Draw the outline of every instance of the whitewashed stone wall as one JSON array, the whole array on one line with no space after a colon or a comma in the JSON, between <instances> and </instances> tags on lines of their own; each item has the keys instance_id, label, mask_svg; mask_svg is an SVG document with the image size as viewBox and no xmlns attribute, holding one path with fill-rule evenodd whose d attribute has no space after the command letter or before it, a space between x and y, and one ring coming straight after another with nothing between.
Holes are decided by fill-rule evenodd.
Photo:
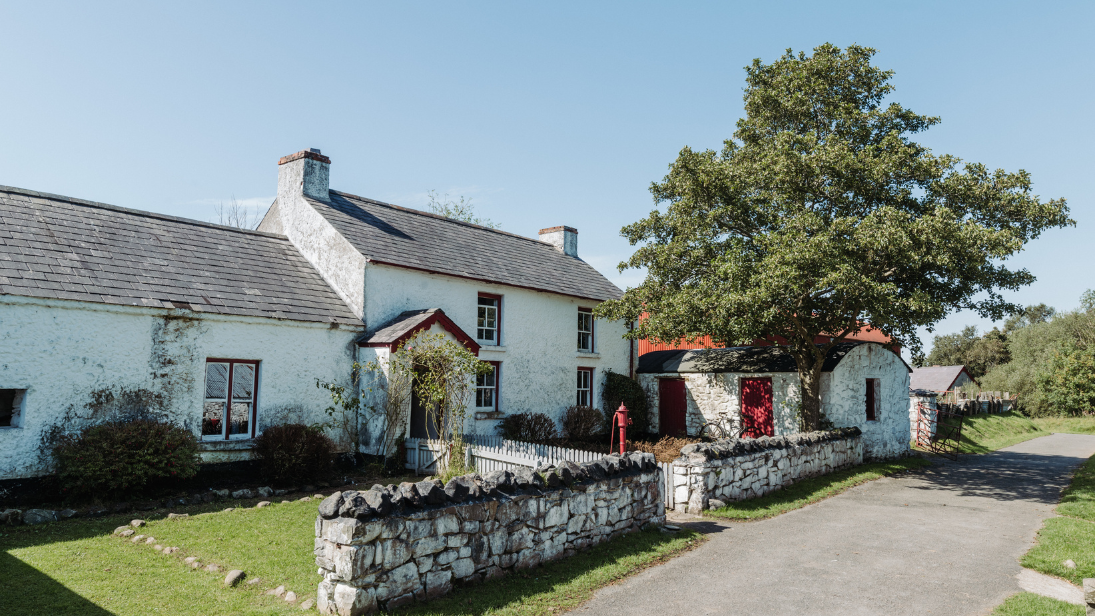
<instances>
[{"instance_id":1,"label":"whitewashed stone wall","mask_svg":"<svg viewBox=\"0 0 1095 616\"><path fill-rule=\"evenodd\" d=\"M694 436L705 423L718 421L724 416L736 421L740 419L741 407L740 389L742 378L771 378L773 386L773 422L775 435L790 434L797 432L797 408L801 398L800 383L796 373L695 373L667 374L639 374L636 378L646 393L652 413L652 430L658 430L657 412L659 401L659 378L684 378L686 385L686 424L688 433Z\"/></svg>"},{"instance_id":2,"label":"whitewashed stone wall","mask_svg":"<svg viewBox=\"0 0 1095 616\"><path fill-rule=\"evenodd\" d=\"M0 296L0 346L8 351L0 361L0 388L26 389L17 427L0 428L0 479L24 478L49 473L49 460L42 446L42 438L51 427L61 423L70 428L103 420L140 403L199 434L205 383L205 361L208 357L259 360L258 428L285 421L319 423L327 420L324 410L331 402L326 392L315 387L316 380L349 384L354 341L364 328L196 313L186 310L163 310L72 301ZM204 443L203 459L212 463L249 457L250 440Z\"/></svg>"},{"instance_id":3,"label":"whitewashed stone wall","mask_svg":"<svg viewBox=\"0 0 1095 616\"><path fill-rule=\"evenodd\" d=\"M845 355L831 373L823 373L821 401L824 414L836 427L859 427L863 434L864 458L874 460L891 459L908 454L910 429L908 410L909 370L899 356L881 345L872 343L858 345ZM866 382L868 378L879 379L878 410L875 420L866 420Z\"/></svg>"},{"instance_id":4,"label":"whitewashed stone wall","mask_svg":"<svg viewBox=\"0 0 1095 616\"><path fill-rule=\"evenodd\" d=\"M478 292L502 295L502 346L482 346L479 356L481 360L501 362L501 386L498 409L507 415L519 413L544 413L558 421L576 399L576 375L578 367L594 367L593 404L601 407L600 395L606 370L629 375L630 341L624 339L626 324L596 319L594 353L577 352L577 315L579 307L594 308L598 302L561 295L475 281L370 263L365 269L365 319L371 328L386 322L405 310L439 308L469 336L475 338ZM465 430L474 434L495 434L496 419L475 420L472 407Z\"/></svg>"},{"instance_id":5,"label":"whitewashed stone wall","mask_svg":"<svg viewBox=\"0 0 1095 616\"><path fill-rule=\"evenodd\" d=\"M815 432L789 436L765 437L758 439L730 439L708 444L696 444L683 447L681 457L674 462L674 501L678 512L698 513L707 510L713 498L726 502L755 498L780 489L802 479L821 475L860 464L864 458L864 443L857 429L851 428L825 432Z\"/></svg>"},{"instance_id":6,"label":"whitewashed stone wall","mask_svg":"<svg viewBox=\"0 0 1095 616\"><path fill-rule=\"evenodd\" d=\"M937 396L936 392L921 390L911 390L909 398L910 441L916 441L919 421L919 408L922 403L925 406L928 423L926 426L933 437L935 424L933 423L937 417Z\"/></svg>"},{"instance_id":7,"label":"whitewashed stone wall","mask_svg":"<svg viewBox=\"0 0 1095 616\"><path fill-rule=\"evenodd\" d=\"M547 480L528 469L458 477L442 487L438 480L332 495L321 504L316 524L315 556L324 580L319 584L318 605L320 613L357 616L442 596L458 583L474 583L569 555L645 525L665 523L661 476L652 454L631 454L625 457L611 456L581 465L565 462L547 472Z\"/></svg>"}]
</instances>

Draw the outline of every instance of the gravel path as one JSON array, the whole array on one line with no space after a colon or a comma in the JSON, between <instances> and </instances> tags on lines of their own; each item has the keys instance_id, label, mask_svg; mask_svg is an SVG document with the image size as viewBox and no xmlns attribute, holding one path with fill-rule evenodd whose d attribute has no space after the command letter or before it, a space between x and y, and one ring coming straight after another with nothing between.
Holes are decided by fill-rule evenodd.
<instances>
[{"instance_id":1,"label":"gravel path","mask_svg":"<svg viewBox=\"0 0 1095 616\"><path fill-rule=\"evenodd\" d=\"M583 615L664 614L800 614L841 616L895 614L985 615L1012 593L1020 592L1018 559L1028 550L1043 520L1051 515L1072 470L1095 452L1095 436L1054 434L981 456L963 456L960 461L874 481L811 506L764 521L729 524L701 521L689 525L710 534L702 547L602 591L575 612Z\"/></svg>"}]
</instances>

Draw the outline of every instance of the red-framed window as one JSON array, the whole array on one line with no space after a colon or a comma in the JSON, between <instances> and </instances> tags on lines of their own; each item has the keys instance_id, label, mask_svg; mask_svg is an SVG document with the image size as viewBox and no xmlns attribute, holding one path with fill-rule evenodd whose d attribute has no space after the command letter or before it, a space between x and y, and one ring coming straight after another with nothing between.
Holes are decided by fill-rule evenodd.
<instances>
[{"instance_id":1,"label":"red-framed window","mask_svg":"<svg viewBox=\"0 0 1095 616\"><path fill-rule=\"evenodd\" d=\"M252 438L255 432L259 368L259 361L216 358L208 358L206 364L206 377L201 436L203 440L223 440Z\"/></svg>"},{"instance_id":2,"label":"red-framed window","mask_svg":"<svg viewBox=\"0 0 1095 616\"><path fill-rule=\"evenodd\" d=\"M476 338L481 345L501 345L502 308L502 296L488 293L478 293Z\"/></svg>"},{"instance_id":3,"label":"red-framed window","mask_svg":"<svg viewBox=\"0 0 1095 616\"><path fill-rule=\"evenodd\" d=\"M579 367L577 370L577 379L576 402L577 406L593 406L593 377L594 369L589 367Z\"/></svg>"},{"instance_id":4,"label":"red-framed window","mask_svg":"<svg viewBox=\"0 0 1095 616\"><path fill-rule=\"evenodd\" d=\"M868 378L866 381L866 420L873 421L878 419L879 407L880 379L874 378Z\"/></svg>"},{"instance_id":5,"label":"red-framed window","mask_svg":"<svg viewBox=\"0 0 1095 616\"><path fill-rule=\"evenodd\" d=\"M577 347L578 351L592 353L594 350L594 319L592 313L592 309L578 307L578 331Z\"/></svg>"},{"instance_id":6,"label":"red-framed window","mask_svg":"<svg viewBox=\"0 0 1095 616\"><path fill-rule=\"evenodd\" d=\"M477 410L490 411L498 410L500 397L500 392L501 362L492 361L488 363L493 367L492 372L476 375L476 401L475 406Z\"/></svg>"}]
</instances>

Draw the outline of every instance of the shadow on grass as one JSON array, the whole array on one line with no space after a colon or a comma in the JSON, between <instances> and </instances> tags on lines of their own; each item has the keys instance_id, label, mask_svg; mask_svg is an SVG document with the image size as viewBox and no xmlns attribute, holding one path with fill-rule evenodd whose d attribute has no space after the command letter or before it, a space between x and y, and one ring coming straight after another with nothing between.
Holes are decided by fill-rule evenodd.
<instances>
[{"instance_id":1,"label":"shadow on grass","mask_svg":"<svg viewBox=\"0 0 1095 616\"><path fill-rule=\"evenodd\" d=\"M111 616L111 613L70 590L62 584L6 552L0 552L0 576L4 583L4 589L0 594L0 614L9 615L19 615L30 614L27 610L32 608L35 614L79 614L83 616Z\"/></svg>"},{"instance_id":2,"label":"shadow on grass","mask_svg":"<svg viewBox=\"0 0 1095 616\"><path fill-rule=\"evenodd\" d=\"M703 514L711 517L742 521L763 519L793 510L838 494L852 487L875 479L929 466L934 463L915 457L909 457L889 462L868 463L822 476L805 479L779 490L757 498L733 502L724 508Z\"/></svg>"},{"instance_id":3,"label":"shadow on grass","mask_svg":"<svg viewBox=\"0 0 1095 616\"><path fill-rule=\"evenodd\" d=\"M624 535L574 556L558 560L534 569L519 571L489 582L461 587L445 597L427 603L414 605L396 612L401 615L452 614L468 615L491 614L533 615L566 611L588 600L597 589L627 577L648 567L659 564L699 544L702 539L700 535L687 529L674 533L649 529Z\"/></svg>"}]
</instances>

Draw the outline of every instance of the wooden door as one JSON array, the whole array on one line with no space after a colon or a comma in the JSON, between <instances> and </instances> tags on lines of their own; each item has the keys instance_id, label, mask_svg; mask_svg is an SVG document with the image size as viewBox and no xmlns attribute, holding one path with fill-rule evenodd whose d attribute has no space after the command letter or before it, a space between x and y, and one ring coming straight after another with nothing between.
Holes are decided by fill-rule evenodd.
<instances>
[{"instance_id":1,"label":"wooden door","mask_svg":"<svg viewBox=\"0 0 1095 616\"><path fill-rule=\"evenodd\" d=\"M678 436L685 435L687 431L686 416L687 405L686 400L686 391L684 379L659 379L659 429L661 434L671 436Z\"/></svg>"},{"instance_id":2,"label":"wooden door","mask_svg":"<svg viewBox=\"0 0 1095 616\"><path fill-rule=\"evenodd\" d=\"M745 430L743 436L751 438L774 435L772 383L771 378L742 378L741 383L741 411L742 423Z\"/></svg>"}]
</instances>

